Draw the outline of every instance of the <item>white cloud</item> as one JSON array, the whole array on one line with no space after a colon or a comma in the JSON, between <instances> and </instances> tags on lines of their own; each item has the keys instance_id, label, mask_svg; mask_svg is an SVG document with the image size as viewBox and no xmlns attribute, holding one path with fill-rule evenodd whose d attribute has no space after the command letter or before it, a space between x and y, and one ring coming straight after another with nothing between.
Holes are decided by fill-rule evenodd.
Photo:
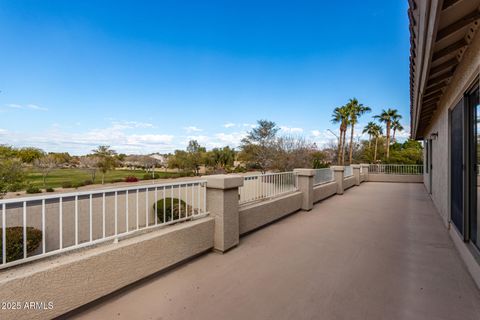
<instances>
[{"instance_id":1,"label":"white cloud","mask_svg":"<svg viewBox=\"0 0 480 320\"><path fill-rule=\"evenodd\" d=\"M286 133L294 134L303 133L304 130L301 128L296 127L280 126L280 130Z\"/></svg>"},{"instance_id":2,"label":"white cloud","mask_svg":"<svg viewBox=\"0 0 480 320\"><path fill-rule=\"evenodd\" d=\"M47 151L67 151L73 154L84 154L88 153L98 145L109 145L118 152L127 153L137 153L168 152L175 149L173 135L150 132L141 132L145 130L152 130L152 125L146 123L131 121L126 121L122 122L112 122L109 127L92 129L82 132L70 132L66 131L61 127L53 125L47 130L43 132L31 133L8 132L0 128L0 144L11 144L19 147L26 146L33 146L41 148Z\"/></svg>"},{"instance_id":3,"label":"white cloud","mask_svg":"<svg viewBox=\"0 0 480 320\"><path fill-rule=\"evenodd\" d=\"M190 126L182 128L188 133L199 132L203 131L203 129L201 129L195 126Z\"/></svg>"},{"instance_id":4,"label":"white cloud","mask_svg":"<svg viewBox=\"0 0 480 320\"><path fill-rule=\"evenodd\" d=\"M233 123L228 122L230 123L225 123L223 126L223 127L228 128L234 127L236 125Z\"/></svg>"},{"instance_id":5,"label":"white cloud","mask_svg":"<svg viewBox=\"0 0 480 320\"><path fill-rule=\"evenodd\" d=\"M48 109L34 104L28 104L24 105L16 104L7 104L6 106L9 108L14 109L27 110L44 111L48 111Z\"/></svg>"}]
</instances>

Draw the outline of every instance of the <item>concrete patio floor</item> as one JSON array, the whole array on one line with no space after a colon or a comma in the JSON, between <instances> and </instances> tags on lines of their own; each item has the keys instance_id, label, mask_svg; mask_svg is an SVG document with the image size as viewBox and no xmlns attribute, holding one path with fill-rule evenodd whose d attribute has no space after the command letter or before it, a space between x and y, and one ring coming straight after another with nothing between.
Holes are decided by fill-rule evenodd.
<instances>
[{"instance_id":1,"label":"concrete patio floor","mask_svg":"<svg viewBox=\"0 0 480 320\"><path fill-rule=\"evenodd\" d=\"M343 196L335 196L317 204L311 212L299 212L242 238L239 246L226 254L208 253L168 272L130 288L99 303L70 318L81 319L316 319L480 319L480 294L459 256L422 184L365 183L360 186L347 190Z\"/></svg>"}]
</instances>

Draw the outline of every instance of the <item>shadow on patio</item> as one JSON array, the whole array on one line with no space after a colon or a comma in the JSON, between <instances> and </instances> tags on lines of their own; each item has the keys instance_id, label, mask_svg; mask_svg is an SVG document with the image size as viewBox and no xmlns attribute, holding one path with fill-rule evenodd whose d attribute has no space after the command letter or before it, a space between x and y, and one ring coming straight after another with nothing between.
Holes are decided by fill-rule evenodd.
<instances>
[{"instance_id":1,"label":"shadow on patio","mask_svg":"<svg viewBox=\"0 0 480 320\"><path fill-rule=\"evenodd\" d=\"M311 212L299 212L242 238L241 245L223 255L209 253L164 274L143 282L106 299L73 316L77 319L317 319L477 319L480 313L480 294L456 250L422 184L378 183L371 182L349 190L342 196L335 196L318 203Z\"/></svg>"}]
</instances>

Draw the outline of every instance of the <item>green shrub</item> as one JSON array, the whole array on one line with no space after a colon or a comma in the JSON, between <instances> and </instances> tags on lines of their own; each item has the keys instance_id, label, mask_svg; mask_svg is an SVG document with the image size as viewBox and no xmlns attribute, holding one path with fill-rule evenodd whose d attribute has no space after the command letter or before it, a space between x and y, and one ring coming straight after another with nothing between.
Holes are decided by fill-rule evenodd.
<instances>
[{"instance_id":1,"label":"green shrub","mask_svg":"<svg viewBox=\"0 0 480 320\"><path fill-rule=\"evenodd\" d=\"M54 188L50 187L46 189L46 192L53 192L56 190Z\"/></svg>"},{"instance_id":2,"label":"green shrub","mask_svg":"<svg viewBox=\"0 0 480 320\"><path fill-rule=\"evenodd\" d=\"M153 176L151 173L148 173L144 174L142 179L144 180L159 179L160 177L160 175L156 173Z\"/></svg>"},{"instance_id":3,"label":"green shrub","mask_svg":"<svg viewBox=\"0 0 480 320\"><path fill-rule=\"evenodd\" d=\"M11 192L17 192L23 189L25 185L23 182L15 182L11 184L10 184L8 188L8 191Z\"/></svg>"},{"instance_id":4,"label":"green shrub","mask_svg":"<svg viewBox=\"0 0 480 320\"><path fill-rule=\"evenodd\" d=\"M80 182L72 184L72 186L73 188L77 188L85 186L85 183L83 182Z\"/></svg>"},{"instance_id":5,"label":"green shrub","mask_svg":"<svg viewBox=\"0 0 480 320\"><path fill-rule=\"evenodd\" d=\"M8 227L6 230L6 240L7 244L6 249L6 261L8 262L20 259L23 257L23 227ZM42 232L34 227L27 227L27 253L31 253L38 248L41 242L42 238ZM3 235L3 231L4 230L0 229L0 247L2 247ZM2 252L0 252L0 262L2 259Z\"/></svg>"},{"instance_id":6,"label":"green shrub","mask_svg":"<svg viewBox=\"0 0 480 320\"><path fill-rule=\"evenodd\" d=\"M68 181L67 182L63 182L62 184L62 188L72 188L72 182Z\"/></svg>"},{"instance_id":7,"label":"green shrub","mask_svg":"<svg viewBox=\"0 0 480 320\"><path fill-rule=\"evenodd\" d=\"M30 186L27 186L26 191L27 194L33 194L42 193L41 189L36 186L32 185L28 185Z\"/></svg>"},{"instance_id":8,"label":"green shrub","mask_svg":"<svg viewBox=\"0 0 480 320\"><path fill-rule=\"evenodd\" d=\"M168 222L174 220L179 219L179 214L181 210L181 217L185 217L185 213L188 211L187 215L190 216L192 213L192 207L187 205L182 199L179 206L179 198L173 198L173 206L172 203L172 198L165 198L165 203L163 199L157 201L157 215L159 223ZM165 208L165 222L164 219L164 206ZM154 209L155 211L155 204ZM196 214L196 209L195 212Z\"/></svg>"}]
</instances>

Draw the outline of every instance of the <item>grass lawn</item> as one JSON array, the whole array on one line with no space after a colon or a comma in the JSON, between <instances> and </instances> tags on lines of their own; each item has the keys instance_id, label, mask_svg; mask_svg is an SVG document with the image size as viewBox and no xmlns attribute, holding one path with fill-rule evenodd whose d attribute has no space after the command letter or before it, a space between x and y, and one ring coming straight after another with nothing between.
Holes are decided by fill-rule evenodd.
<instances>
[{"instance_id":1,"label":"grass lawn","mask_svg":"<svg viewBox=\"0 0 480 320\"><path fill-rule=\"evenodd\" d=\"M58 188L62 186L62 183L69 182L74 185L85 182L87 180L91 180L91 177L88 171L80 169L56 169L49 173L46 180L47 187ZM105 183L114 182L121 179L123 181L128 176L134 176L142 180L146 172L142 170L111 170L105 176ZM43 189L42 174L38 171L32 170L27 175L26 182ZM182 176L182 173L160 172L155 172L161 178L174 178ZM101 173L97 172L95 184L101 184Z\"/></svg>"}]
</instances>

